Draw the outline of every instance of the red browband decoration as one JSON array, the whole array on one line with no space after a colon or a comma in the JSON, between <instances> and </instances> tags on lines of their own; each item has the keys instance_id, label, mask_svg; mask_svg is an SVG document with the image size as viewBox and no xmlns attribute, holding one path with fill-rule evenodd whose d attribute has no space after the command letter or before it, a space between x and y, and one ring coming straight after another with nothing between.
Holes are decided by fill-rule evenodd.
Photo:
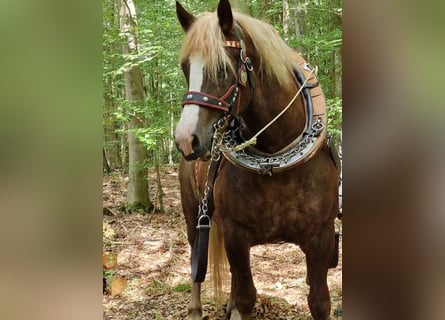
<instances>
[{"instance_id":1,"label":"red browband decoration","mask_svg":"<svg viewBox=\"0 0 445 320\"><path fill-rule=\"evenodd\" d=\"M240 41L224 41L225 46L228 47L236 48L240 49L241 47Z\"/></svg>"}]
</instances>

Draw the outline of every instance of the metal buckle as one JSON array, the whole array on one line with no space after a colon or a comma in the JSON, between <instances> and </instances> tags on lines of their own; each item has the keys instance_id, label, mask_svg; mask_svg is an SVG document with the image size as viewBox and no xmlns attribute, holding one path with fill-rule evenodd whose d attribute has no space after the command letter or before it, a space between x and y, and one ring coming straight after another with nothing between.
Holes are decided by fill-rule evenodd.
<instances>
[{"instance_id":1,"label":"metal buckle","mask_svg":"<svg viewBox=\"0 0 445 320\"><path fill-rule=\"evenodd\" d=\"M322 122L320 117L318 117L316 121L312 125L312 130L316 131L315 132L315 135L318 135L324 128L324 126Z\"/></svg>"},{"instance_id":2,"label":"metal buckle","mask_svg":"<svg viewBox=\"0 0 445 320\"><path fill-rule=\"evenodd\" d=\"M244 63L248 71L252 72L253 70L253 66L251 61L249 57L246 57L245 61Z\"/></svg>"},{"instance_id":3,"label":"metal buckle","mask_svg":"<svg viewBox=\"0 0 445 320\"><path fill-rule=\"evenodd\" d=\"M206 214L202 214L198 219L198 222L196 228L197 229L208 228L208 230L211 226L211 221L210 217ZM206 221L202 221L206 219L208 220ZM208 222L207 223L207 224L204 223Z\"/></svg>"}]
</instances>

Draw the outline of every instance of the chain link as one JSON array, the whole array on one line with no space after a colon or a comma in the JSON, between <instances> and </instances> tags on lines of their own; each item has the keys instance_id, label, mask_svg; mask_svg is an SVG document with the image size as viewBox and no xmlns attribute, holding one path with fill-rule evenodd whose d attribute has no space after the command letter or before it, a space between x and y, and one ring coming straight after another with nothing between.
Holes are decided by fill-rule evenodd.
<instances>
[{"instance_id":1,"label":"chain link","mask_svg":"<svg viewBox=\"0 0 445 320\"><path fill-rule=\"evenodd\" d=\"M214 129L215 129L214 133L213 138L211 153L211 160L214 161L219 161L221 157L220 141L222 141L222 132L221 134L222 129L226 126L226 121L227 123L226 117L224 117L220 119L214 124Z\"/></svg>"},{"instance_id":2,"label":"chain link","mask_svg":"<svg viewBox=\"0 0 445 320\"><path fill-rule=\"evenodd\" d=\"M245 149L239 150L234 150L239 144L233 137L231 130L227 130L228 124L228 117L223 117L214 124L214 132L211 153L211 161L220 161L222 152L236 152L236 158L245 160L258 167L265 167L277 165L286 164L294 157L298 155L303 156L303 151L311 143L313 143L324 127L323 124L319 118L313 125L312 131L308 134L304 134L302 139L296 144L284 152L275 155L267 156L253 154L247 153ZM208 170L203 197L199 206L198 215L198 223L197 228L201 227L201 220L207 218L208 222L206 226L210 227L210 218L208 215L208 204L211 188L209 184L209 172Z\"/></svg>"},{"instance_id":3,"label":"chain link","mask_svg":"<svg viewBox=\"0 0 445 320\"><path fill-rule=\"evenodd\" d=\"M314 142L315 139L323 129L323 124L320 119L313 125L313 130L310 134L305 134L299 142L284 152L279 154L268 156L250 154L245 151L245 149L241 150L234 150L238 145L237 141L232 136L230 130L222 132L226 125L221 125L219 121L215 126L214 142L213 143L212 154L218 155L218 160L221 155L221 152L235 152L238 159L242 159L247 161L254 165L260 166L270 164L279 164L283 163L286 164L294 157L299 154L302 156L303 151L309 144Z\"/></svg>"},{"instance_id":4,"label":"chain link","mask_svg":"<svg viewBox=\"0 0 445 320\"><path fill-rule=\"evenodd\" d=\"M211 153L211 161L219 161L221 158L221 141L223 140L223 136L222 132L227 125L227 118L223 117L217 121L214 125L215 133L214 131ZM210 193L211 188L209 184L209 170L208 170L205 184L203 197L199 206L198 213L198 221L197 228L201 228L201 221L206 218L208 222L206 226L210 227L210 218L208 215L208 211L209 209L208 204Z\"/></svg>"},{"instance_id":5,"label":"chain link","mask_svg":"<svg viewBox=\"0 0 445 320\"><path fill-rule=\"evenodd\" d=\"M203 225L201 224L203 219L207 219L208 223L207 227L210 227L211 221L210 217L208 215L208 200L209 196L210 188L208 181L206 181L204 189L204 195L199 206L198 213L198 218L197 229L201 228Z\"/></svg>"}]
</instances>

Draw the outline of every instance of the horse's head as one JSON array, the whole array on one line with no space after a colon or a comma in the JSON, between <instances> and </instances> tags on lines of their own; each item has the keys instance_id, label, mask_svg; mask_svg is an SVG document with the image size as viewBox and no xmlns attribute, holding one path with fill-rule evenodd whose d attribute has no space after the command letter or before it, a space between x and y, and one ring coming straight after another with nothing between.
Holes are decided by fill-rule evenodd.
<instances>
[{"instance_id":1,"label":"horse's head","mask_svg":"<svg viewBox=\"0 0 445 320\"><path fill-rule=\"evenodd\" d=\"M220 0L216 13L206 14L198 19L188 12L177 2L176 7L177 15L186 35L181 51L180 58L182 68L188 83L188 91L184 96L182 104L183 108L181 117L175 131L175 139L177 147L181 152L186 160L200 159L205 160L209 159L215 122L226 114L234 114L239 108L241 103L245 103L248 94L241 96L242 91L249 92L243 87L248 87L247 80L252 69L250 61L241 61L247 58L242 49L245 45L241 38L241 31L234 26L234 19L230 5L227 0Z\"/></svg>"}]
</instances>

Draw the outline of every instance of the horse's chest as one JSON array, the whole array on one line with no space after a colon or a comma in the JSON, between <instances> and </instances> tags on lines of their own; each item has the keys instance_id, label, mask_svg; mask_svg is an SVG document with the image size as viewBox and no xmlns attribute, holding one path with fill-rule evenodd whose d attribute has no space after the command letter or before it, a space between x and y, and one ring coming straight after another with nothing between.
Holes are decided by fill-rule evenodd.
<instances>
[{"instance_id":1,"label":"horse's chest","mask_svg":"<svg viewBox=\"0 0 445 320\"><path fill-rule=\"evenodd\" d=\"M314 205L310 195L299 186L297 182L290 179L268 179L269 177L260 176L253 179L221 179L215 187L215 204L216 210L222 219L232 224L236 224L243 227L256 230L267 238L285 238L287 233L295 233L303 229L310 221L311 212Z\"/></svg>"}]
</instances>

